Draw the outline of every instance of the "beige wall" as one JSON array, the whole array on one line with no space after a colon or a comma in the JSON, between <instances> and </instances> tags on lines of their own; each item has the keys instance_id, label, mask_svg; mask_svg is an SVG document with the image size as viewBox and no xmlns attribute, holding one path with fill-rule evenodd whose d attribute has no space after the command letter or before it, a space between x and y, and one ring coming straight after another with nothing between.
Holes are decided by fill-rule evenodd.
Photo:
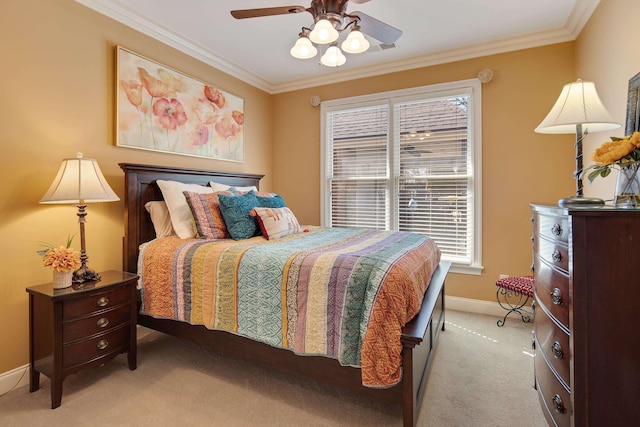
<instances>
[{"instance_id":1,"label":"beige wall","mask_svg":"<svg viewBox=\"0 0 640 427\"><path fill-rule=\"evenodd\" d=\"M483 263L485 268L481 276L451 274L447 282L447 295L495 301L495 282L501 273L512 275L530 274L531 248L530 202L550 202L575 193L573 136L567 135L536 135L533 130L547 114L565 83L574 79L574 43L564 43L555 45L480 58L281 94L274 96L274 134L273 171L274 187L286 195L286 201L302 222L317 224L320 220L320 110L309 105L311 96L317 95L326 100L465 79L475 78L482 68L491 68L495 74L494 80L482 86L483 113L483 196Z\"/></svg>"},{"instance_id":2,"label":"beige wall","mask_svg":"<svg viewBox=\"0 0 640 427\"><path fill-rule=\"evenodd\" d=\"M73 157L80 150L87 157L95 157L114 191L123 199L123 174L118 165L119 161L266 174L261 187L267 190L271 187L272 96L113 21L71 0L1 0L0 5L0 93L2 97L0 104L1 187L0 230L3 251L0 269L0 374L28 363L28 299L24 287L51 281L52 271L43 267L36 253L38 242L64 243L68 234L77 235L73 246L80 247L75 205L39 205L38 202L51 183L64 157ZM114 146L114 57L116 45L120 45L245 99L245 142L246 162L242 164L122 148ZM122 269L123 203L89 204L86 228L89 265L96 270Z\"/></svg>"}]
</instances>

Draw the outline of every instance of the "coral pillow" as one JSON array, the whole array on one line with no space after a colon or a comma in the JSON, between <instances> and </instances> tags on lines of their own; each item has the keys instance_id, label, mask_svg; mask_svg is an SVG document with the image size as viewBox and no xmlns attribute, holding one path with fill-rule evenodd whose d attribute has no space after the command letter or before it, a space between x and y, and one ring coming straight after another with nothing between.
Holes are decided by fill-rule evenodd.
<instances>
[{"instance_id":1,"label":"coral pillow","mask_svg":"<svg viewBox=\"0 0 640 427\"><path fill-rule=\"evenodd\" d=\"M173 227L177 235L183 239L196 237L196 230L193 218L189 206L183 193L185 191L200 193L214 193L212 188L195 184L186 184L181 182L173 181L157 180L156 182L162 193L168 209Z\"/></svg>"},{"instance_id":2,"label":"coral pillow","mask_svg":"<svg viewBox=\"0 0 640 427\"><path fill-rule=\"evenodd\" d=\"M199 237L207 239L221 239L230 237L223 217L220 209L219 200L219 195L233 196L231 192L225 191L202 194L185 191L184 195L191 210Z\"/></svg>"},{"instance_id":3,"label":"coral pillow","mask_svg":"<svg viewBox=\"0 0 640 427\"><path fill-rule=\"evenodd\" d=\"M258 223L263 234L268 240L280 238L290 234L298 233L303 231L297 220L297 219L290 209L286 207L280 208L269 208L255 207L252 212L256 217Z\"/></svg>"},{"instance_id":4,"label":"coral pillow","mask_svg":"<svg viewBox=\"0 0 640 427\"><path fill-rule=\"evenodd\" d=\"M235 240L247 239L254 236L259 235L259 230L256 220L250 214L252 209L259 206L258 201L253 191L251 191L243 195L235 196L219 195L219 205L228 231L231 237Z\"/></svg>"}]
</instances>

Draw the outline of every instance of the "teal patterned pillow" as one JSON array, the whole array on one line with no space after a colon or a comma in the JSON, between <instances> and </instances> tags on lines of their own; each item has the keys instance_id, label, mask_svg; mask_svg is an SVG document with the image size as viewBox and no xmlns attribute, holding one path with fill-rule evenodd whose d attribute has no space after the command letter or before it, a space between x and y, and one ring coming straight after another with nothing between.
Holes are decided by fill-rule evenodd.
<instances>
[{"instance_id":1,"label":"teal patterned pillow","mask_svg":"<svg viewBox=\"0 0 640 427\"><path fill-rule=\"evenodd\" d=\"M285 202L281 195L275 195L271 197L256 196L260 207L269 208L281 208L286 207Z\"/></svg>"},{"instance_id":2,"label":"teal patterned pillow","mask_svg":"<svg viewBox=\"0 0 640 427\"><path fill-rule=\"evenodd\" d=\"M229 196L220 194L218 198L221 212L225 222L228 231L231 237L235 240L246 239L261 234L255 218L250 215L252 209L259 206L259 201L252 190L247 193L239 196Z\"/></svg>"}]
</instances>

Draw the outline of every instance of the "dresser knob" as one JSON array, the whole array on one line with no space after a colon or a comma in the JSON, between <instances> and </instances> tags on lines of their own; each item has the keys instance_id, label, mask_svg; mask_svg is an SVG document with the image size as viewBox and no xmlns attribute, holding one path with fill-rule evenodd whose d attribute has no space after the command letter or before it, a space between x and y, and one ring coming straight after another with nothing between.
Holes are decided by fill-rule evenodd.
<instances>
[{"instance_id":1,"label":"dresser knob","mask_svg":"<svg viewBox=\"0 0 640 427\"><path fill-rule=\"evenodd\" d=\"M557 394L552 398L552 402L555 410L559 413L566 413L566 409L563 402L561 397Z\"/></svg>"},{"instance_id":2,"label":"dresser knob","mask_svg":"<svg viewBox=\"0 0 640 427\"><path fill-rule=\"evenodd\" d=\"M101 297L97 302L97 306L102 307L106 306L111 301L106 297Z\"/></svg>"},{"instance_id":3,"label":"dresser knob","mask_svg":"<svg viewBox=\"0 0 640 427\"><path fill-rule=\"evenodd\" d=\"M562 345L558 342L554 342L551 347L551 349L553 353L555 359L562 359L564 355L563 356L563 352Z\"/></svg>"},{"instance_id":4,"label":"dresser knob","mask_svg":"<svg viewBox=\"0 0 640 427\"><path fill-rule=\"evenodd\" d=\"M104 339L98 342L96 346L97 346L97 349L102 350L106 349L107 348L109 344L108 340L104 340Z\"/></svg>"},{"instance_id":5,"label":"dresser knob","mask_svg":"<svg viewBox=\"0 0 640 427\"><path fill-rule=\"evenodd\" d=\"M553 235L557 236L561 236L563 231L561 226L557 223L555 223L552 227L551 231Z\"/></svg>"},{"instance_id":6,"label":"dresser knob","mask_svg":"<svg viewBox=\"0 0 640 427\"><path fill-rule=\"evenodd\" d=\"M106 327L109 323L109 320L110 319L102 317L104 318L100 318L97 322L96 325L98 328L102 328Z\"/></svg>"},{"instance_id":7,"label":"dresser knob","mask_svg":"<svg viewBox=\"0 0 640 427\"><path fill-rule=\"evenodd\" d=\"M554 288L550 294L551 295L553 304L558 305L562 305L563 301L561 291L559 288Z\"/></svg>"},{"instance_id":8,"label":"dresser knob","mask_svg":"<svg viewBox=\"0 0 640 427\"><path fill-rule=\"evenodd\" d=\"M562 256L561 252L557 249L553 251L552 257L553 261L557 263L561 262L562 260Z\"/></svg>"}]
</instances>

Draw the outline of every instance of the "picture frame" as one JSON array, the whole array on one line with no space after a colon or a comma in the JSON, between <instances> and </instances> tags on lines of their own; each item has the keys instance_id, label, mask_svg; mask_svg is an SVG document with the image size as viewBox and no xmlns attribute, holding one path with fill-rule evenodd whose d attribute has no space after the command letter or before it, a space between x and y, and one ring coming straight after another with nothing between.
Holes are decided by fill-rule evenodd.
<instances>
[{"instance_id":1,"label":"picture frame","mask_svg":"<svg viewBox=\"0 0 640 427\"><path fill-rule=\"evenodd\" d=\"M244 163L244 100L234 95L122 47L116 46L116 146Z\"/></svg>"},{"instance_id":2,"label":"picture frame","mask_svg":"<svg viewBox=\"0 0 640 427\"><path fill-rule=\"evenodd\" d=\"M640 131L640 73L638 73L629 80L628 91L627 113L626 120L625 135L630 135L636 131Z\"/></svg>"}]
</instances>

